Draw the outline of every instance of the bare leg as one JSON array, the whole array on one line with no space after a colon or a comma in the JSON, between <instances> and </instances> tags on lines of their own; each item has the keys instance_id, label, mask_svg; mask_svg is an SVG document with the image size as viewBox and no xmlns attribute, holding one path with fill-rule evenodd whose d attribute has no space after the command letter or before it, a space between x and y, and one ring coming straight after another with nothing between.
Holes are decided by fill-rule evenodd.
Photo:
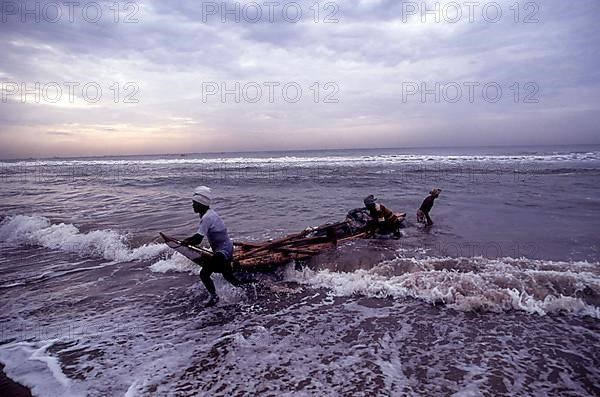
<instances>
[{"instance_id":1,"label":"bare leg","mask_svg":"<svg viewBox=\"0 0 600 397\"><path fill-rule=\"evenodd\" d=\"M222 272L224 278L231 284L236 287L240 287L241 286L241 282L235 277L230 268L229 270L225 271ZM226 266L229 267L229 265Z\"/></svg>"},{"instance_id":2,"label":"bare leg","mask_svg":"<svg viewBox=\"0 0 600 397\"><path fill-rule=\"evenodd\" d=\"M216 295L216 291L214 283L211 278L211 274L214 272L210 269L210 266L204 266L200 272L200 276L201 280L212 297Z\"/></svg>"},{"instance_id":3,"label":"bare leg","mask_svg":"<svg viewBox=\"0 0 600 397\"><path fill-rule=\"evenodd\" d=\"M400 230L401 224L402 223L398 220L395 221L393 228L393 234L395 238L400 238L401 236Z\"/></svg>"},{"instance_id":4,"label":"bare leg","mask_svg":"<svg viewBox=\"0 0 600 397\"><path fill-rule=\"evenodd\" d=\"M213 258L212 267L213 265L213 271L216 272L221 273L226 280L234 286L239 287L241 284L236 278L233 274L230 260L229 262L222 253L218 252Z\"/></svg>"},{"instance_id":5,"label":"bare leg","mask_svg":"<svg viewBox=\"0 0 600 397\"><path fill-rule=\"evenodd\" d=\"M212 268L213 272L221 273L225 279L227 281L236 287L240 287L242 283L235 277L233 273L231 261L227 260L223 254L218 253L213 257Z\"/></svg>"},{"instance_id":6,"label":"bare leg","mask_svg":"<svg viewBox=\"0 0 600 397\"><path fill-rule=\"evenodd\" d=\"M428 213L425 213L425 216L427 220L427 225L429 226L433 225L433 222L430 217Z\"/></svg>"}]
</instances>

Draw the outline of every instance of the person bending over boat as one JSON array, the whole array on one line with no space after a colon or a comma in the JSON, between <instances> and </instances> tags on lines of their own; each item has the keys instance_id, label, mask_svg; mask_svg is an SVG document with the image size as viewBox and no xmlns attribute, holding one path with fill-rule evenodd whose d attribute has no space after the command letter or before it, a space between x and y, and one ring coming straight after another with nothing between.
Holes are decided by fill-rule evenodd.
<instances>
[{"instance_id":1,"label":"person bending over boat","mask_svg":"<svg viewBox=\"0 0 600 397\"><path fill-rule=\"evenodd\" d=\"M181 245L199 245L206 236L214 255L202 258L200 278L210 295L210 299L206 303L207 307L215 305L219 299L213 282L211 278L211 273L221 273L228 282L237 287L242 285L233 274L231 264L233 256L233 244L228 235L227 229L224 223L220 217L214 210L210 209L211 197L211 189L205 186L200 186L195 189L192 198L193 208L194 212L199 214L200 220L197 233L190 237L183 240Z\"/></svg>"},{"instance_id":2,"label":"person bending over boat","mask_svg":"<svg viewBox=\"0 0 600 397\"><path fill-rule=\"evenodd\" d=\"M417 212L417 222L422 223L426 223L428 227L434 224L430 217L429 214L434 204L434 200L438 197L441 192L441 189L433 188L430 193L423 201L420 207Z\"/></svg>"},{"instance_id":3,"label":"person bending over boat","mask_svg":"<svg viewBox=\"0 0 600 397\"><path fill-rule=\"evenodd\" d=\"M375 231L381 234L388 234L393 233L394 237L399 238L401 234L399 230L401 223L397 216L389 209L382 204L377 203L377 199L373 195L369 195L364 199L364 203L372 219L368 227L369 230Z\"/></svg>"}]
</instances>

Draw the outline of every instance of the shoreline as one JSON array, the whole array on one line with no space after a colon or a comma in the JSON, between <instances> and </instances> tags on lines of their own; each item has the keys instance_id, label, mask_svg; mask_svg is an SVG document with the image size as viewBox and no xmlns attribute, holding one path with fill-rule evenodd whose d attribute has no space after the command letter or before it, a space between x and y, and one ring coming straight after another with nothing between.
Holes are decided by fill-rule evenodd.
<instances>
[{"instance_id":1,"label":"shoreline","mask_svg":"<svg viewBox=\"0 0 600 397\"><path fill-rule=\"evenodd\" d=\"M31 390L28 388L16 382L10 378L5 374L4 369L5 365L2 363L0 363L0 396L23 397L32 397Z\"/></svg>"}]
</instances>

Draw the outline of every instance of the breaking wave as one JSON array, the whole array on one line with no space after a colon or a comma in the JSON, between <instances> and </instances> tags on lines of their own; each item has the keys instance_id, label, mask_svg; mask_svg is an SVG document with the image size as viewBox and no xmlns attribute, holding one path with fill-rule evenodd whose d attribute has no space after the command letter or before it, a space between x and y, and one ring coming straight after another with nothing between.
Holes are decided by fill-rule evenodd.
<instances>
[{"instance_id":1,"label":"breaking wave","mask_svg":"<svg viewBox=\"0 0 600 397\"><path fill-rule=\"evenodd\" d=\"M337 272L326 269L318 270L307 268L297 270L290 266L286 271L286 280L318 288L328 288L333 295L342 296L360 295L379 298L413 298L435 305L442 304L459 311L503 312L513 310L540 315L565 313L600 318L600 265L583 262L557 262L507 258L493 260L479 257L471 258L440 258L434 257L412 258L399 254L393 260L385 261L368 270L361 269L350 272Z\"/></svg>"},{"instance_id":2,"label":"breaking wave","mask_svg":"<svg viewBox=\"0 0 600 397\"><path fill-rule=\"evenodd\" d=\"M89 159L55 159L0 162L4 170L9 173L14 169L33 167L69 166L81 171L76 167L117 166L126 167L125 170L132 171L144 166L170 165L206 165L243 164L266 167L279 164L309 167L326 164L339 166L348 165L383 164L387 165L413 163L435 162L455 164L462 164L466 162L493 162L511 164L518 162L541 162L548 163L577 161L586 162L595 162L600 161L600 151L575 151L569 152L502 154L468 154L458 155L424 154L344 154L327 154L319 156L293 155L266 156L256 155L211 157L213 156L192 155L188 158L160 158L156 159L134 158L123 158L105 159L101 158Z\"/></svg>"},{"instance_id":3,"label":"breaking wave","mask_svg":"<svg viewBox=\"0 0 600 397\"><path fill-rule=\"evenodd\" d=\"M193 263L188 259L184 256L176 252L174 252L172 256L154 263L150 266L150 270L155 273L179 272L195 274L200 274L201 267Z\"/></svg>"},{"instance_id":4,"label":"breaking wave","mask_svg":"<svg viewBox=\"0 0 600 397\"><path fill-rule=\"evenodd\" d=\"M41 216L16 215L5 218L0 224L0 242L8 246L39 246L90 257L101 257L107 260L119 262L150 260L164 253L169 249L163 244L145 244L136 248L132 248L127 245L127 237L112 230L95 230L83 234L75 225L62 223L53 225L48 218Z\"/></svg>"},{"instance_id":5,"label":"breaking wave","mask_svg":"<svg viewBox=\"0 0 600 397\"><path fill-rule=\"evenodd\" d=\"M442 304L459 311L477 311L500 312L515 310L538 315L566 313L600 319L600 264L584 262L562 262L511 258L489 259L480 257L458 258L425 256L422 252L411 253L404 250L398 250L394 259L381 262L369 269L360 269L350 272L305 268L298 270L290 265L285 272L285 280L295 282L315 288L325 288L335 295L342 296L361 295L379 298L393 297L398 299L413 298L435 305ZM200 269L180 254L171 252L165 244L151 243L133 249L127 245L127 237L112 230L95 230L84 234L73 224L52 224L48 217L17 215L5 218L0 224L0 242L9 246L39 246L89 257L101 257L107 260L118 262L155 260L148 269L154 273L179 272L198 274Z\"/></svg>"}]
</instances>

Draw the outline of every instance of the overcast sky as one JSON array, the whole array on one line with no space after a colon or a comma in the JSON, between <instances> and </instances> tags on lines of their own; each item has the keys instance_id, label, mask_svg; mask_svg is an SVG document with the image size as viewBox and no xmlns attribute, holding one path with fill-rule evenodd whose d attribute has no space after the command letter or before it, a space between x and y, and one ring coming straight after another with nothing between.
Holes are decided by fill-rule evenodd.
<instances>
[{"instance_id":1,"label":"overcast sky","mask_svg":"<svg viewBox=\"0 0 600 397\"><path fill-rule=\"evenodd\" d=\"M515 0L473 3L440 1L438 15L423 12L422 2L410 3L393 0L363 0L328 2L237 2L228 2L229 15L222 4L194 0L122 2L115 8L113 0L70 6L62 2L3 2L0 26L0 76L2 100L0 104L0 158L327 148L600 143L600 30L597 18L600 12L599 0L522 2L515 8ZM436 1L428 1L428 10L434 10Z\"/></svg>"}]
</instances>

